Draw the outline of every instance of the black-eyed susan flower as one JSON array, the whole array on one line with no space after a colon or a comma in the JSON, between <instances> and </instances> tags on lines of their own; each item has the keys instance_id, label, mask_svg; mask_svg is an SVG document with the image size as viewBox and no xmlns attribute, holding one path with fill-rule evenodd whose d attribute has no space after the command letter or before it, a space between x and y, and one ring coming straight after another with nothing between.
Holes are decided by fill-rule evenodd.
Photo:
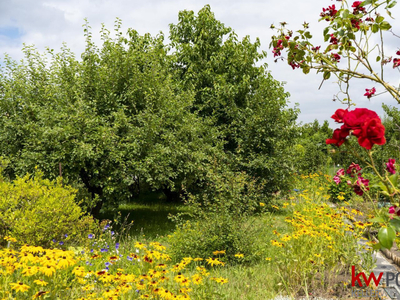
<instances>
[{"instance_id":1,"label":"black-eyed susan flower","mask_svg":"<svg viewBox=\"0 0 400 300\"><path fill-rule=\"evenodd\" d=\"M38 280L34 280L34 283L41 286L45 286L49 283L41 279L36 279Z\"/></svg>"},{"instance_id":2,"label":"black-eyed susan flower","mask_svg":"<svg viewBox=\"0 0 400 300\"><path fill-rule=\"evenodd\" d=\"M20 281L16 283L10 283L11 288L17 292L23 292L23 293L29 290L30 288L29 286Z\"/></svg>"},{"instance_id":3,"label":"black-eyed susan flower","mask_svg":"<svg viewBox=\"0 0 400 300\"><path fill-rule=\"evenodd\" d=\"M33 299L37 299L49 293L48 291L39 291L33 295Z\"/></svg>"},{"instance_id":4,"label":"black-eyed susan flower","mask_svg":"<svg viewBox=\"0 0 400 300\"><path fill-rule=\"evenodd\" d=\"M208 261L206 262L212 266L216 265L220 265L224 266L224 263L220 261L216 258L209 258L205 260Z\"/></svg>"}]
</instances>

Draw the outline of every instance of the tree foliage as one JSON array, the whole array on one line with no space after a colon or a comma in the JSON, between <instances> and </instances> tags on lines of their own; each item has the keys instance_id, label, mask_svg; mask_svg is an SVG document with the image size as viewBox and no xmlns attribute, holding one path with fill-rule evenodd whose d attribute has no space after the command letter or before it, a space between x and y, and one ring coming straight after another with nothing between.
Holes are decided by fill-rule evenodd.
<instances>
[{"instance_id":1,"label":"tree foliage","mask_svg":"<svg viewBox=\"0 0 400 300\"><path fill-rule=\"evenodd\" d=\"M0 153L9 159L10 163L6 171L10 177L21 176L38 166L49 179L59 176L61 163L63 180L100 199L97 212L103 202L116 203L130 199L142 189L162 189L169 195L182 192L183 187L190 190L201 187L207 179L207 170L217 162L228 162L233 171L248 171L250 175L267 179L271 192L283 186L289 169L276 167L288 165L287 147L297 111L286 107L288 95L266 70L266 66L255 66L266 53L258 53L259 41L251 44L249 36L239 41L233 31L214 18L209 6L205 6L195 17L193 12L180 12L178 25L171 25L171 45L166 45L162 34L153 37L148 34L142 36L130 28L125 36L121 31L121 20L116 20L114 37L104 26L101 31L102 46L94 44L89 24L84 25L86 48L79 59L64 45L58 53L50 49L42 55L32 46L24 46L25 59L18 63L7 56L0 70Z\"/></svg>"},{"instance_id":2,"label":"tree foliage","mask_svg":"<svg viewBox=\"0 0 400 300\"><path fill-rule=\"evenodd\" d=\"M217 20L207 4L195 17L193 11L180 11L178 24L170 26L170 37L173 50L173 68L176 72L177 79L185 90L192 90L195 94L195 99L192 110L205 119L210 119L221 134L223 139L225 152L235 158L235 164L238 170L248 172L251 176L266 179L269 192L279 190L285 184L289 173L289 159L288 145L293 137L297 110L287 108L289 94L284 91L281 83L274 80L267 70L267 65L256 66L265 57L267 53L258 51L260 44L259 38L253 44L248 35L240 41L234 31Z\"/></svg>"}]
</instances>

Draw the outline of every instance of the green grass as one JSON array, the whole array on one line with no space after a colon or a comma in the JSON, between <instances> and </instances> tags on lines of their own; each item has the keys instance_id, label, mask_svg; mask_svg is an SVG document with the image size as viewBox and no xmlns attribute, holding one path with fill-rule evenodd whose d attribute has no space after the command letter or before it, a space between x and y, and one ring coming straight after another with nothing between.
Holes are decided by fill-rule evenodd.
<instances>
[{"instance_id":1,"label":"green grass","mask_svg":"<svg viewBox=\"0 0 400 300\"><path fill-rule=\"evenodd\" d=\"M166 236L175 229L175 224L168 217L180 213L188 212L188 208L182 203L165 203L165 196L161 193L152 192L141 195L135 202L121 204L117 210L120 214L120 219L128 224L133 221L133 225L130 229L130 236L138 238L145 235L146 239L158 240L158 238ZM101 219L108 219L113 220L115 217L113 211L107 211L101 215ZM119 230L118 225L115 229Z\"/></svg>"}]
</instances>

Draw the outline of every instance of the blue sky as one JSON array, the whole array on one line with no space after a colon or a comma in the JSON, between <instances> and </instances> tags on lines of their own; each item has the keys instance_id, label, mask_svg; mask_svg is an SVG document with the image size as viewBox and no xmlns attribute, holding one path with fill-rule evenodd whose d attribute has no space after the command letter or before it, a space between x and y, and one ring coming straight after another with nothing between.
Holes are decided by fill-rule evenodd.
<instances>
[{"instance_id":1,"label":"blue sky","mask_svg":"<svg viewBox=\"0 0 400 300\"><path fill-rule=\"evenodd\" d=\"M147 1L123 0L8 0L0 2L0 58L6 53L17 61L24 57L21 51L24 42L29 45L34 44L40 52L44 52L47 46L55 50L60 49L63 42L79 57L84 49L84 41L83 30L84 18L88 18L95 40L100 44L99 31L103 22L108 30L112 30L114 22L117 17L123 20L123 32L128 28L136 29L141 35L147 32L155 35L161 31L168 37L168 24L178 22L178 11L186 9L196 11L209 3L217 19L233 29L241 38L248 34L253 41L259 36L262 44L261 49L269 52L266 61L273 77L278 80L286 82L285 88L291 95L290 106L297 102L301 111L298 121L311 122L315 119L322 121L330 118L335 110L344 106L332 101L339 88L332 78L324 83L320 91L321 76L312 73L305 75L299 70L294 71L284 62L274 63L273 56L268 46L273 32L269 27L273 22L276 26L280 21L286 21L290 29L297 30L301 28L301 24L305 21L310 22L310 29L316 39L316 43L322 42L322 32L325 22L317 23L322 8L333 4L340 5L340 2L325 0L305 0L301 1L285 0L276 1L266 0L229 1L225 0L175 0L169 1L151 0ZM385 95L368 100L363 96L366 88L372 88L372 83L359 80L351 84L352 96L358 107L366 107L382 114L381 103L399 105ZM394 53L400 46L399 39L390 34L387 34L389 50ZM398 86L399 78L397 70L388 70L387 81ZM400 27L398 19L390 21L395 29ZM400 16L400 7L394 7L393 16ZM379 93L380 88L376 86ZM336 126L331 122L332 127Z\"/></svg>"}]
</instances>

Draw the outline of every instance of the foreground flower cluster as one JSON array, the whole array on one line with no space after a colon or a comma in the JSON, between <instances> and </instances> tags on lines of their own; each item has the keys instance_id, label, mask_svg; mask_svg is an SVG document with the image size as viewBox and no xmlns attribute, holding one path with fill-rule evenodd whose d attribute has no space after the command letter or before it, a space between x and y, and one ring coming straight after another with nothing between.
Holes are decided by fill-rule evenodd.
<instances>
[{"instance_id":1,"label":"foreground flower cluster","mask_svg":"<svg viewBox=\"0 0 400 300\"><path fill-rule=\"evenodd\" d=\"M354 215L361 215L360 211L332 207L323 201L325 189L321 189L320 201L314 196L310 196L311 191L304 190L295 196L299 200L293 210L292 215L285 220L289 227L284 232L274 231L275 238L269 242L276 248L276 260L281 276L287 280L286 284L298 288L295 292L301 292L301 287L306 286L311 289L327 289L333 287L326 285L330 280L335 281L334 277L341 272L348 272L349 266L360 264L362 259L366 263L371 257L372 248L362 254L363 258L354 254L359 252L362 246L356 242L362 237L364 229L373 223L354 222L353 226L346 223L346 219L354 219Z\"/></svg>"},{"instance_id":2,"label":"foreground flower cluster","mask_svg":"<svg viewBox=\"0 0 400 300\"><path fill-rule=\"evenodd\" d=\"M25 245L18 251L7 248L0 250L0 299L97 299L194 299L190 296L194 290L203 288L208 285L213 285L213 289L219 289L215 286L229 282L224 278L217 278L211 277L207 269L199 264L203 259L187 257L177 264L172 265L168 263L170 259L166 251L166 247L158 243L151 243L147 244L136 243L134 252L124 256L118 252L118 246L114 250L100 251L92 249L88 251L68 251L56 249L46 249L39 247ZM218 265L220 261L216 260L212 263ZM190 264L192 271L187 270Z\"/></svg>"},{"instance_id":3,"label":"foreground flower cluster","mask_svg":"<svg viewBox=\"0 0 400 300\"><path fill-rule=\"evenodd\" d=\"M363 192L369 190L369 180L365 178L362 177L361 168L358 164L353 163L347 168L346 173L352 178L356 176L357 176L357 180L346 180L345 174L345 170L343 169L339 169L333 179L333 180L337 186L338 185L344 182L348 185L346 186L352 187L354 191L357 195L361 196L365 193ZM340 196L336 198L339 200L345 200L345 197L340 198ZM330 189L333 190L333 188Z\"/></svg>"},{"instance_id":4,"label":"foreground flower cluster","mask_svg":"<svg viewBox=\"0 0 400 300\"><path fill-rule=\"evenodd\" d=\"M352 111L342 109L338 109L331 118L339 123L343 123L340 129L335 130L332 138L326 140L326 144L333 144L337 146L341 146L349 135L352 135L358 138L358 142L360 146L368 150L372 148L374 144L381 145L385 144L386 140L384 135L385 133L385 127L382 125L381 120L375 112L364 108L357 108Z\"/></svg>"}]
</instances>

